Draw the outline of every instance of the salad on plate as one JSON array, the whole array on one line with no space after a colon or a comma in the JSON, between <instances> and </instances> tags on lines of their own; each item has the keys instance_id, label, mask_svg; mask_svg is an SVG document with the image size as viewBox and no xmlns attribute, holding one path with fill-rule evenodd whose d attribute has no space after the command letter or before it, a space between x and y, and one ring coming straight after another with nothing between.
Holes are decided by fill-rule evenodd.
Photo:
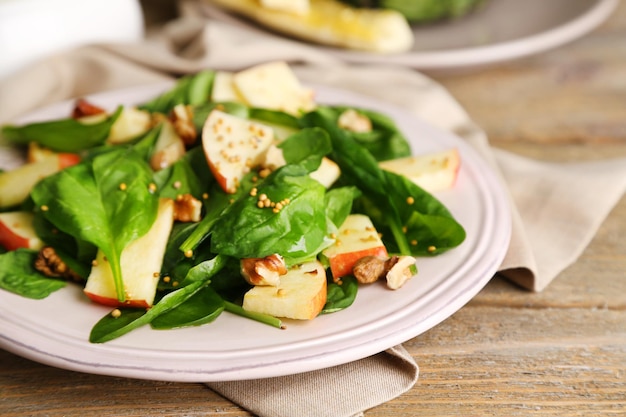
<instances>
[{"instance_id":1,"label":"salad on plate","mask_svg":"<svg viewBox=\"0 0 626 417\"><path fill-rule=\"evenodd\" d=\"M95 344L110 341L142 326L166 329L203 325L216 320L224 311L284 329L287 320L309 320L350 307L363 285L386 285L390 291L398 290L417 273L419 256L436 256L463 243L466 232L434 194L453 187L461 161L455 149L414 156L406 139L388 116L362 107L317 104L314 90L302 85L285 62L271 62L236 72L207 70L181 78L172 87L146 102L107 109L88 99L77 99L67 118L2 126L2 139L25 151L27 163L0 174L0 289L39 300L68 285L81 285L85 297L112 310L93 326L88 339Z\"/></svg>"}]
</instances>

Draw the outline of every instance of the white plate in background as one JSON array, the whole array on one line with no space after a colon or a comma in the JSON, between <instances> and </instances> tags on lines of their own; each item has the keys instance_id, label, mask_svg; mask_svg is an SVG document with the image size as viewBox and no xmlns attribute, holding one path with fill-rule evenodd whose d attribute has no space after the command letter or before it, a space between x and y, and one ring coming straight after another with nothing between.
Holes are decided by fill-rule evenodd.
<instances>
[{"instance_id":1,"label":"white plate in background","mask_svg":"<svg viewBox=\"0 0 626 417\"><path fill-rule=\"evenodd\" d=\"M400 65L423 70L440 70L468 68L510 60L549 50L583 36L606 20L618 4L620 0L488 0L485 5L472 13L459 19L426 25L414 26L415 42L411 51L397 54L376 54L322 46L317 47L348 62ZM209 0L202 0L203 8L207 16L239 26L258 30L258 26L247 20L226 12L211 4Z\"/></svg>"}]
</instances>

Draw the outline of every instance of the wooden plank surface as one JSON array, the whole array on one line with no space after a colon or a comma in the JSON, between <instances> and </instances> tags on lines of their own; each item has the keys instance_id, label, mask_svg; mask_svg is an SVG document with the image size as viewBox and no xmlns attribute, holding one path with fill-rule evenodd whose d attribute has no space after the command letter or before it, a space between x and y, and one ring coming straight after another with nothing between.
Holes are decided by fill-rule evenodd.
<instances>
[{"instance_id":1,"label":"wooden plank surface","mask_svg":"<svg viewBox=\"0 0 626 417\"><path fill-rule=\"evenodd\" d=\"M561 274L543 293L530 293L496 276L471 302L447 320L426 333L404 344L421 367L420 381L407 394L366 412L366 417L453 416L626 416L626 198L622 198L578 261ZM626 155L626 2L621 3L616 15L590 35L550 52L466 74L432 74L445 85L487 132L493 145L535 158L560 161L598 159ZM50 368L0 350L0 415L5 417L22 416L248 416L252 415L200 384L169 383L90 375Z\"/></svg>"}]
</instances>

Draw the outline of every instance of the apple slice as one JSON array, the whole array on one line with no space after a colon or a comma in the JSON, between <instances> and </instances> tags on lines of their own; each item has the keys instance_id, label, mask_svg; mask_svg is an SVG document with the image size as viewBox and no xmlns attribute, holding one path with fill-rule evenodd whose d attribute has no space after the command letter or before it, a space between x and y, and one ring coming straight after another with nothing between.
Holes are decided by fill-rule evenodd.
<instances>
[{"instance_id":1,"label":"apple slice","mask_svg":"<svg viewBox=\"0 0 626 417\"><path fill-rule=\"evenodd\" d=\"M170 199L160 199L157 216L155 221L147 233L129 244L121 253L121 269L124 282L124 292L127 299L123 302L118 301L114 280L110 265L107 261L103 253L99 250L95 261L87 280L84 290L85 294L96 303L116 307L122 306L144 308L148 308L153 304L159 279L160 272L167 243L174 221L174 202Z\"/></svg>"},{"instance_id":2,"label":"apple slice","mask_svg":"<svg viewBox=\"0 0 626 417\"><path fill-rule=\"evenodd\" d=\"M111 127L107 141L110 144L120 144L128 142L147 132L152 126L152 115L147 111L132 107L125 107Z\"/></svg>"},{"instance_id":3,"label":"apple slice","mask_svg":"<svg viewBox=\"0 0 626 417\"><path fill-rule=\"evenodd\" d=\"M218 183L225 192L230 193L236 192L242 178L253 168L257 166L262 162L264 154L272 143L274 138L272 129L262 124L234 116L218 110L212 110L203 126L202 135L203 147L208 164Z\"/></svg>"},{"instance_id":4,"label":"apple slice","mask_svg":"<svg viewBox=\"0 0 626 417\"><path fill-rule=\"evenodd\" d=\"M330 188L333 183L340 177L341 171L339 165L331 159L323 157L320 165L317 170L310 173L310 177L316 180L326 187L326 188Z\"/></svg>"},{"instance_id":5,"label":"apple slice","mask_svg":"<svg viewBox=\"0 0 626 417\"><path fill-rule=\"evenodd\" d=\"M234 74L232 80L236 90L249 106L283 111L291 114L298 115L303 111L309 111L316 107L313 90L303 87L287 63L283 61L277 61L258 65Z\"/></svg>"},{"instance_id":6,"label":"apple slice","mask_svg":"<svg viewBox=\"0 0 626 417\"><path fill-rule=\"evenodd\" d=\"M182 138L177 133L174 127L170 121L166 119L161 122L162 126L158 137L154 146L154 150L150 160L151 168L156 171L167 168L183 157L185 155L186 151L185 145Z\"/></svg>"},{"instance_id":7,"label":"apple slice","mask_svg":"<svg viewBox=\"0 0 626 417\"><path fill-rule=\"evenodd\" d=\"M8 208L22 203L28 196L34 185L42 179L70 166L80 162L80 156L76 154L66 153L53 153L53 155L47 156L35 162L22 165L10 171L0 173L0 208Z\"/></svg>"},{"instance_id":8,"label":"apple slice","mask_svg":"<svg viewBox=\"0 0 626 417\"><path fill-rule=\"evenodd\" d=\"M19 211L14 212L8 212L0 213L0 245L7 250L15 250L19 248L24 248L38 250L43 247L43 243L39 238L36 233L33 226L33 215L31 212Z\"/></svg>"},{"instance_id":9,"label":"apple slice","mask_svg":"<svg viewBox=\"0 0 626 417\"><path fill-rule=\"evenodd\" d=\"M379 165L382 169L405 176L420 187L429 192L440 191L454 187L460 166L461 160L457 149L454 148L443 151L420 155L401 158L380 162Z\"/></svg>"},{"instance_id":10,"label":"apple slice","mask_svg":"<svg viewBox=\"0 0 626 417\"><path fill-rule=\"evenodd\" d=\"M236 90L233 81L233 73L225 71L217 71L214 79L211 98L213 102L229 102L246 103Z\"/></svg>"},{"instance_id":11,"label":"apple slice","mask_svg":"<svg viewBox=\"0 0 626 417\"><path fill-rule=\"evenodd\" d=\"M338 281L341 277L352 274L352 270L355 263L360 259L366 256L387 257L388 255L387 250L378 233L368 216L361 214L351 214L346 219L339 229L337 234L335 243L323 251L321 255L327 259L334 281Z\"/></svg>"},{"instance_id":12,"label":"apple slice","mask_svg":"<svg viewBox=\"0 0 626 417\"><path fill-rule=\"evenodd\" d=\"M280 276L280 283L276 286L255 286L244 295L243 306L245 310L266 314L276 317L304 320L314 319L320 313L326 302L327 293L326 288L326 275L323 265L318 261L312 261L292 268L284 275Z\"/></svg>"}]
</instances>

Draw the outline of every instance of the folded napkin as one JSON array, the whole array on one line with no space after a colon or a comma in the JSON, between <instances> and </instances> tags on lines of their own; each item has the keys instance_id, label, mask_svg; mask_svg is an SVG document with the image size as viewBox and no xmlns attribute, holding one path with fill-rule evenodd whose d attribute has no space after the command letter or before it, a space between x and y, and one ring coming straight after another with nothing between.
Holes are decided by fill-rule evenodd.
<instances>
[{"instance_id":1,"label":"folded napkin","mask_svg":"<svg viewBox=\"0 0 626 417\"><path fill-rule=\"evenodd\" d=\"M411 69L379 66L348 66L312 47L305 47L285 39L210 20L200 14L194 1L181 2L184 16L153 32L144 43L129 45L93 45L55 55L0 81L0 124L38 107L65 99L118 88L153 83L205 68L222 69L238 69L269 60L282 59L291 62L301 80L351 90L399 105L432 124L454 132L476 147L499 174L510 193L513 229L510 248L500 268L501 273L529 290L540 291L560 272L574 261L591 239L605 217L626 190L626 159L586 163L561 164L536 161L489 147L485 133L471 121L465 112L447 91L431 79ZM353 416L400 395L417 383L418 367L401 345L376 355L340 366L289 376L257 380L208 383L209 387L259 416Z\"/></svg>"}]
</instances>

